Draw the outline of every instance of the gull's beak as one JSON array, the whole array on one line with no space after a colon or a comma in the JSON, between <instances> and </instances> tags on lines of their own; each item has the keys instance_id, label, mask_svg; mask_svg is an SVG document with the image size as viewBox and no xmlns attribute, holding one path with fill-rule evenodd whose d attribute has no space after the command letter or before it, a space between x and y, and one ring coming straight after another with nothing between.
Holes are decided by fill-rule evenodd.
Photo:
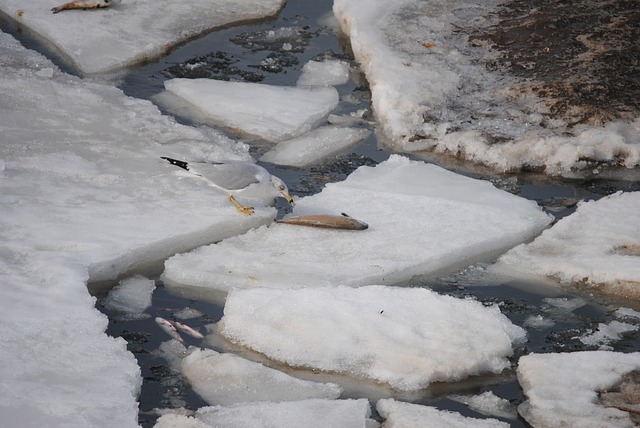
<instances>
[{"instance_id":1,"label":"gull's beak","mask_svg":"<svg viewBox=\"0 0 640 428\"><path fill-rule=\"evenodd\" d=\"M280 192L281 196L287 200L293 208L295 205L295 203L290 195L284 192Z\"/></svg>"}]
</instances>

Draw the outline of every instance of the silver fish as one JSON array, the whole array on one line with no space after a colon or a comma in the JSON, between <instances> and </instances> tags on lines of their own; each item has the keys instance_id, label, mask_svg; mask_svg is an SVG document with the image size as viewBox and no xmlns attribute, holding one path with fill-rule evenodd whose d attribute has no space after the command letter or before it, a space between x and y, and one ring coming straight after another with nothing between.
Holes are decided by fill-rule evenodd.
<instances>
[{"instance_id":1,"label":"silver fish","mask_svg":"<svg viewBox=\"0 0 640 428\"><path fill-rule=\"evenodd\" d=\"M54 13L58 13L65 10L80 9L84 10L91 9L96 9L107 8L112 6L121 2L121 0L76 0L61 5L53 8L50 10Z\"/></svg>"},{"instance_id":2,"label":"silver fish","mask_svg":"<svg viewBox=\"0 0 640 428\"><path fill-rule=\"evenodd\" d=\"M199 339L203 339L204 335L200 333L200 332L189 326L180 322L174 320L173 324L176 328L195 338Z\"/></svg>"},{"instance_id":3,"label":"silver fish","mask_svg":"<svg viewBox=\"0 0 640 428\"><path fill-rule=\"evenodd\" d=\"M169 321L165 319L160 317L156 317L155 320L158 325L170 336L175 339L183 343L184 341L178 332L173 324Z\"/></svg>"}]
</instances>

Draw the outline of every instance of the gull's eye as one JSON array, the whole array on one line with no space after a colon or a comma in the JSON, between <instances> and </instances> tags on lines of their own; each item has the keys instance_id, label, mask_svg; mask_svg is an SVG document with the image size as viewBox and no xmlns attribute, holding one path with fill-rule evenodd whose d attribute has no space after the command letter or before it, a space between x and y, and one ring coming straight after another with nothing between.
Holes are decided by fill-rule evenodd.
<instances>
[{"instance_id":1,"label":"gull's eye","mask_svg":"<svg viewBox=\"0 0 640 428\"><path fill-rule=\"evenodd\" d=\"M280 185L279 187L280 191L284 191L285 190L285 186L284 185Z\"/></svg>"}]
</instances>

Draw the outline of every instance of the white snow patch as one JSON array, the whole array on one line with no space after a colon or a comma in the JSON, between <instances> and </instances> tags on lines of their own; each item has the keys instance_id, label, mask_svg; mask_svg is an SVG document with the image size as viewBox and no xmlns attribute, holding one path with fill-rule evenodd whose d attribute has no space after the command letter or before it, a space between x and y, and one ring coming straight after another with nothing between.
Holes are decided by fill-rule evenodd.
<instances>
[{"instance_id":1,"label":"white snow patch","mask_svg":"<svg viewBox=\"0 0 640 428\"><path fill-rule=\"evenodd\" d=\"M437 381L456 381L471 375L489 372L497 373L510 366L506 357L512 354L512 342L523 342L525 335L524 329L514 325L495 307L485 307L480 302L439 295L427 289L380 286L368 286L357 288L341 286L335 287L284 290L266 289L234 290L229 293L222 320L217 324L217 331L229 340L261 353L274 360L296 367L303 367L344 374L387 384L398 390L417 390Z\"/></svg>"},{"instance_id":2,"label":"white snow patch","mask_svg":"<svg viewBox=\"0 0 640 428\"><path fill-rule=\"evenodd\" d=\"M562 282L589 287L596 287L604 292L624 297L640 299L640 216L634 214L640 212L640 192L621 193L620 192L598 200L581 203L574 213L562 219L551 228L545 231L531 243L518 246L501 257L498 263L530 273L552 277Z\"/></svg>"},{"instance_id":3,"label":"white snow patch","mask_svg":"<svg viewBox=\"0 0 640 428\"><path fill-rule=\"evenodd\" d=\"M364 399L334 400L310 399L297 401L254 403L239 404L227 407L215 406L200 408L193 417L177 415L165 415L160 418L154 428L235 428L258 427L299 428L299 427L312 428L338 427L343 428L374 428L379 425L370 418L370 409L368 400Z\"/></svg>"},{"instance_id":4,"label":"white snow patch","mask_svg":"<svg viewBox=\"0 0 640 428\"><path fill-rule=\"evenodd\" d=\"M416 427L461 428L473 427L476 428L507 428L510 424L493 419L482 419L466 417L456 412L440 410L434 407L414 404L397 401L393 399L382 399L377 402L376 409L385 420L383 427L393 428Z\"/></svg>"},{"instance_id":5,"label":"white snow patch","mask_svg":"<svg viewBox=\"0 0 640 428\"><path fill-rule=\"evenodd\" d=\"M244 136L256 137L271 142L278 142L300 136L317 126L337 106L339 99L336 89L332 87L299 88L240 82L227 82L210 79L173 79L165 82L166 91L189 103L187 109L193 112L195 120L202 120L211 125L223 127Z\"/></svg>"},{"instance_id":6,"label":"white snow patch","mask_svg":"<svg viewBox=\"0 0 640 428\"><path fill-rule=\"evenodd\" d=\"M517 408L519 412L532 426L557 427L575 426L599 428L610 427L621 428L634 426L627 413L617 409L604 407L598 404L598 392L607 390L619 383L625 373L640 369L640 353L620 353L604 351L588 351L586 352L539 354L531 354L520 358L517 374L527 400Z\"/></svg>"},{"instance_id":7,"label":"white snow patch","mask_svg":"<svg viewBox=\"0 0 640 428\"><path fill-rule=\"evenodd\" d=\"M559 119L544 121L549 109L533 95L523 96L518 92L523 83L514 78L489 71L473 61L491 54L486 47L471 47L467 36L472 30L496 23L498 0L479 2L472 0L437 1L403 0L390 3L386 0L369 0L363 1L335 0L333 9L343 31L349 36L355 57L370 84L372 103L381 132L402 151L428 150L462 156L470 161L483 163L500 170L515 170L526 167L543 168L547 174L575 176L578 170L588 168L587 159L604 162L621 160L628 169L640 165L640 119L610 122L602 126L580 125L573 127ZM507 143L495 143L494 137L508 139Z\"/></svg>"},{"instance_id":8,"label":"white snow patch","mask_svg":"<svg viewBox=\"0 0 640 428\"><path fill-rule=\"evenodd\" d=\"M57 51L82 74L113 72L158 57L180 43L218 27L233 23L274 15L284 4L284 0L192 0L188 2L177 2L166 0L126 0L108 9L92 10L74 10L53 14L49 9L63 4L66 0L46 0L35 2L27 2L20 0L0 0L0 10L15 20L14 25L45 43Z\"/></svg>"},{"instance_id":9,"label":"white snow patch","mask_svg":"<svg viewBox=\"0 0 640 428\"><path fill-rule=\"evenodd\" d=\"M296 138L280 142L272 149L263 155L260 160L279 165L285 165L299 167L303 167L320 161L323 159L336 155L342 152L367 138L370 134L369 130L362 128L347 128L331 126L323 126Z\"/></svg>"},{"instance_id":10,"label":"white snow patch","mask_svg":"<svg viewBox=\"0 0 640 428\"><path fill-rule=\"evenodd\" d=\"M322 193L297 200L294 214L345 213L370 225L366 231L340 231L279 224L253 230L244 235L173 257L166 261L163 277L167 286L189 289L203 298L214 290L259 287L286 288L306 286L392 284L409 280L413 276L466 266L496 254L539 233L551 220L535 203L496 189L489 182L471 179L431 165L394 155L375 167L360 167L343 182L326 185Z\"/></svg>"},{"instance_id":11,"label":"white snow patch","mask_svg":"<svg viewBox=\"0 0 640 428\"><path fill-rule=\"evenodd\" d=\"M629 318L637 320L640 320L640 312L632 309L631 308L621 307L623 308L619 308L615 313L616 318Z\"/></svg>"},{"instance_id":12,"label":"white snow patch","mask_svg":"<svg viewBox=\"0 0 640 428\"><path fill-rule=\"evenodd\" d=\"M323 61L316 61L312 60L308 62L302 67L301 74L297 82L297 86L334 86L346 83L349 79L349 65L346 61L338 60L332 60L328 59Z\"/></svg>"},{"instance_id":13,"label":"white snow patch","mask_svg":"<svg viewBox=\"0 0 640 428\"><path fill-rule=\"evenodd\" d=\"M339 397L343 390L338 385L331 383L320 383L297 379L279 371L228 353L219 353L212 350L194 350L182 360L181 369L183 375L188 379L194 390L208 403L214 405L227 405L243 402L266 401L281 402L315 398L334 399Z\"/></svg>"},{"instance_id":14,"label":"white snow patch","mask_svg":"<svg viewBox=\"0 0 640 428\"><path fill-rule=\"evenodd\" d=\"M239 216L223 195L192 181L176 179L172 166L158 158L163 155L251 160L247 148L213 131L183 126L163 115L152 103L127 97L118 88L85 81L63 73L43 56L23 48L14 38L0 32L0 159L0 299L3 309L0 313L0 411L4 425L20 427L37 426L137 426L137 396L142 379L134 356L126 350L126 341L106 336L107 318L95 309L95 300L87 291L87 281L112 280L160 261L172 254L221 239L272 221L276 210L260 207L252 217ZM19 2L26 15L34 8L49 9L47 4ZM67 16L83 16L82 11Z\"/></svg>"},{"instance_id":15,"label":"white snow patch","mask_svg":"<svg viewBox=\"0 0 640 428\"><path fill-rule=\"evenodd\" d=\"M105 307L110 310L121 312L125 318L130 319L149 317L150 315L144 314L144 311L151 306L152 298L155 288L155 281L146 278L140 275L122 280L119 284L110 291L104 302Z\"/></svg>"}]
</instances>

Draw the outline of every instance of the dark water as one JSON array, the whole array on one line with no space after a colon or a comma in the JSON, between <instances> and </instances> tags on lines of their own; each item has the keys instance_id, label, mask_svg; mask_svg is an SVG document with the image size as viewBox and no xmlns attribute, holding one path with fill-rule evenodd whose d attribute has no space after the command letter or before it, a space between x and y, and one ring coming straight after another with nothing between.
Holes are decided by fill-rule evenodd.
<instances>
[{"instance_id":1,"label":"dark water","mask_svg":"<svg viewBox=\"0 0 640 428\"><path fill-rule=\"evenodd\" d=\"M352 58L346 43L329 28L319 23L318 18L331 12L332 0L309 1L291 0L277 17L261 22L218 30L177 48L164 58L131 71L121 80L121 87L128 95L149 99L163 90L163 81L176 77L203 77L227 80L241 80L280 85L294 85L303 65L312 58ZM462 297L472 297L488 304L496 304L516 325L523 325L530 317L539 315L552 320L552 326L528 329L528 342L516 351L514 363L519 355L533 352L560 352L593 349L576 339L595 328L598 323L615 319L613 313L619 306L633 306L628 302L621 302L544 282L494 278L480 265L441 278L416 278L411 285L429 287L441 293ZM193 327L202 328L221 319L223 308L215 304L190 300L171 294L158 279L148 319L125 321L103 307L103 295L99 295L97 307L111 318L107 334L123 337L140 364L144 381L140 398L140 424L146 427L153 426L158 416L152 409L183 407L194 410L207 404L192 391L184 378L170 369L164 359L153 353L168 338L153 321L156 316L174 320L177 311L186 307L198 309L203 315L185 321ZM571 214L579 200L597 199L620 190L640 190L638 182L609 180L573 180L553 179L531 174L498 174L480 167L472 167L454 159L432 158L425 154L422 158L466 175L492 181L497 187L535 201L558 218ZM386 159L390 153L382 148L373 132L371 137L348 152L315 166L301 169L262 164L268 169L285 180L293 195L304 196L318 193L327 182L341 181L361 165L374 165ZM450 394L478 394L488 390L518 406L524 398L512 370L500 375L476 377L458 383L434 385L427 390L398 398L456 411L468 416L485 417L462 404L447 398ZM337 87L342 100L335 114L345 114L361 109L369 109L370 97L365 79L356 77L355 81ZM613 349L626 352L640 349L640 333L634 332L611 344ZM548 298L584 299L585 304L574 311L561 311L549 304ZM499 42L522 35L515 30L503 34L495 28L492 34L476 35ZM380 398L354 386L345 392L345 397ZM265 42L268 31L287 27L286 37ZM611 105L637 97L617 98L612 85L607 100ZM256 143L251 150L258 157L269 148ZM501 419L515 427L529 426L522 420ZM30 47L38 49L38 45L23 35ZM180 122L191 124L190 119L177 117ZM185 337L190 344L199 345L198 341ZM514 15L504 12L506 19L516 19Z\"/></svg>"}]
</instances>

